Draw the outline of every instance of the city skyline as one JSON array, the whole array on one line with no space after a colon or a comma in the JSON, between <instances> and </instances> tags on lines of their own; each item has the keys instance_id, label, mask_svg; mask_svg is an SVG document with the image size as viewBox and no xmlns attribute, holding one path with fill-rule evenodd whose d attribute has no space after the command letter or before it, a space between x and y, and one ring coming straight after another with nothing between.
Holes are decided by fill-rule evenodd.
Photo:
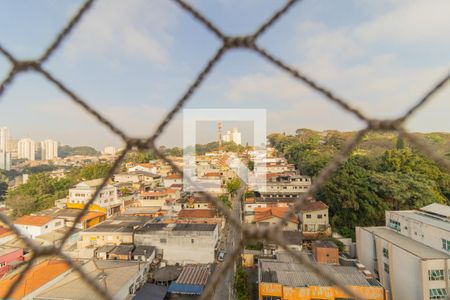
<instances>
[{"instance_id":1,"label":"city skyline","mask_svg":"<svg viewBox=\"0 0 450 300\"><path fill-rule=\"evenodd\" d=\"M443 1L424 2L420 1L330 1L306 1L297 6L262 37L260 43L276 55L343 97L372 117L397 117L416 102L448 69L450 42L442 37L449 34L450 20L444 12L449 10L450 3ZM47 68L95 108L132 136L147 137L220 44L217 40L171 2L134 1L126 5L119 1L112 1L107 4L97 3L47 64ZM358 130L364 125L348 114L245 50L238 50L226 55L186 107L191 108L266 108L268 112L268 132L293 132L296 128ZM36 75L27 74L19 77L4 95L0 118L21 136L30 135L42 140L48 135L66 145L91 145L98 149L121 143L107 129ZM1 11L1 44L21 58L33 58L44 48L77 7L80 1L55 2L45 1L24 5L22 1L6 2L7 9ZM242 34L253 31L279 4L265 0L258 5L231 0L212 3L200 1L195 5L227 33ZM421 132L450 131L446 116L449 106L449 88L445 90L408 122L408 129ZM181 117L177 117L157 142L168 146L181 145ZM0 73L6 74L9 67L4 59L0 59ZM420 23L419 32L409 30ZM9 16L16 16L13 23Z\"/></svg>"}]
</instances>

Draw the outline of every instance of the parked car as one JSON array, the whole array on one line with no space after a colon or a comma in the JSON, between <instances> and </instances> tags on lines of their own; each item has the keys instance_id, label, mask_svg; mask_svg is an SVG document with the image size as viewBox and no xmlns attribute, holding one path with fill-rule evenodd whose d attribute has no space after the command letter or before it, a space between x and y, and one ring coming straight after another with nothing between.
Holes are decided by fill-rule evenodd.
<instances>
[{"instance_id":1,"label":"parked car","mask_svg":"<svg viewBox=\"0 0 450 300\"><path fill-rule=\"evenodd\" d=\"M218 255L218 261L223 262L225 257L226 253L225 251L220 251Z\"/></svg>"}]
</instances>

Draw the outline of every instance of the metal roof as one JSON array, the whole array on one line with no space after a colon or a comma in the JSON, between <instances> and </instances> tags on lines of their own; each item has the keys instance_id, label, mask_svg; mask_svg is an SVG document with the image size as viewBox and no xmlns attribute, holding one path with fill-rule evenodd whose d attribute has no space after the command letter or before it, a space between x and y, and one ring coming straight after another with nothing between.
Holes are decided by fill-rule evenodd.
<instances>
[{"instance_id":1,"label":"metal roof","mask_svg":"<svg viewBox=\"0 0 450 300\"><path fill-rule=\"evenodd\" d=\"M434 214L439 215L446 218L450 218L450 208L449 206L437 203L433 203L422 208L419 210L429 212Z\"/></svg>"},{"instance_id":2,"label":"metal roof","mask_svg":"<svg viewBox=\"0 0 450 300\"><path fill-rule=\"evenodd\" d=\"M202 285L183 284L179 284L175 282L172 282L169 287L168 290L169 293L177 294L194 295L199 295L203 292L204 286Z\"/></svg>"},{"instance_id":3,"label":"metal roof","mask_svg":"<svg viewBox=\"0 0 450 300\"><path fill-rule=\"evenodd\" d=\"M120 246L116 246L111 252L110 250L110 254L123 255L127 255L131 253L129 252L132 252L134 248L134 245L118 245Z\"/></svg>"},{"instance_id":4,"label":"metal roof","mask_svg":"<svg viewBox=\"0 0 450 300\"><path fill-rule=\"evenodd\" d=\"M360 227L361 230L369 231L378 237L383 239L395 245L396 246L405 250L420 258L427 259L449 259L450 256L442 252L430 247L423 244L408 237L402 235L396 232L385 227Z\"/></svg>"},{"instance_id":5,"label":"metal roof","mask_svg":"<svg viewBox=\"0 0 450 300\"><path fill-rule=\"evenodd\" d=\"M182 271L180 275L177 279L176 282L180 284L189 284L202 285L206 285L206 284L211 273L211 265L207 264L206 265L198 264L191 264L184 266Z\"/></svg>"},{"instance_id":6,"label":"metal roof","mask_svg":"<svg viewBox=\"0 0 450 300\"><path fill-rule=\"evenodd\" d=\"M155 250L155 247L151 246L147 246L139 245L140 246L136 246L132 253L133 256L138 255L145 255L147 258L150 257Z\"/></svg>"},{"instance_id":7,"label":"metal roof","mask_svg":"<svg viewBox=\"0 0 450 300\"><path fill-rule=\"evenodd\" d=\"M176 225L173 229L173 231L214 231L217 226L217 224L176 224Z\"/></svg>"},{"instance_id":8,"label":"metal roof","mask_svg":"<svg viewBox=\"0 0 450 300\"><path fill-rule=\"evenodd\" d=\"M278 261L279 260L260 260L260 269L262 282L279 283L286 286L295 287L320 286L329 286L332 284L318 275L312 271L308 270L305 266L299 263ZM353 266L342 266L320 265L324 272L334 274L339 280L347 285L358 286L373 286L373 284L367 280L363 273Z\"/></svg>"}]
</instances>

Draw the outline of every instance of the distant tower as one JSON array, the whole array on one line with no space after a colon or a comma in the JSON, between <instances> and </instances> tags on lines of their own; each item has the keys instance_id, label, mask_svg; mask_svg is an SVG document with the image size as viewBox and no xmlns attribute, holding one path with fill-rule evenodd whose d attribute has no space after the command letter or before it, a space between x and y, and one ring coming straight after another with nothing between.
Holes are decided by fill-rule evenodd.
<instances>
[{"instance_id":1,"label":"distant tower","mask_svg":"<svg viewBox=\"0 0 450 300\"><path fill-rule=\"evenodd\" d=\"M219 122L217 124L218 135L219 149L220 151L222 148L222 124L223 123Z\"/></svg>"}]
</instances>

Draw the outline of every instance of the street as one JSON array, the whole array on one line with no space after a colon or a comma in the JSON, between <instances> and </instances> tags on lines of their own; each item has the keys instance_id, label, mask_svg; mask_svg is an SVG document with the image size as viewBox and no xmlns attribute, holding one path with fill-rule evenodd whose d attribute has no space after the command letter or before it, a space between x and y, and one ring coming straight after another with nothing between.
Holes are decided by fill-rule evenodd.
<instances>
[{"instance_id":1,"label":"street","mask_svg":"<svg viewBox=\"0 0 450 300\"><path fill-rule=\"evenodd\" d=\"M227 221L224 228L222 237L220 243L220 250L224 250L226 252L225 259L230 255L238 244L240 237L238 234L238 230ZM234 291L233 282L234 277L235 265L232 270L225 275L224 284L220 285L216 291L213 299L235 299L234 295ZM231 199L232 205L232 215L238 219L242 221L241 214L241 199L245 192L246 187L245 183L241 181L241 186L234 197ZM219 263L219 267L223 263Z\"/></svg>"}]
</instances>

